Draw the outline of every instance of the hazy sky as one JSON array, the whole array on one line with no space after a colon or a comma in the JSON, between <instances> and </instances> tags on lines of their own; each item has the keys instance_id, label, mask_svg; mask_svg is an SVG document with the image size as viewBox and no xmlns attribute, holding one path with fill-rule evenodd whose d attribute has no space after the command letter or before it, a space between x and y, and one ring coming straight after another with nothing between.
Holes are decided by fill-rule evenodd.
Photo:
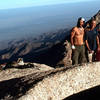
<instances>
[{"instance_id":1,"label":"hazy sky","mask_svg":"<svg viewBox=\"0 0 100 100\"><path fill-rule=\"evenodd\" d=\"M37 6L50 5L56 4L67 3L73 3L82 2L95 1L99 1L97 0L0 0L0 9L4 9L15 8L19 8L26 7Z\"/></svg>"}]
</instances>

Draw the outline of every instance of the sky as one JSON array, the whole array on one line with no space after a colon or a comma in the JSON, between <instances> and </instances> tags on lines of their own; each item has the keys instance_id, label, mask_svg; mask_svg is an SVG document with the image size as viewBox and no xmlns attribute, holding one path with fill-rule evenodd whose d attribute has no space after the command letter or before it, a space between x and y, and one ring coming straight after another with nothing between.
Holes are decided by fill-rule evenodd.
<instances>
[{"instance_id":1,"label":"sky","mask_svg":"<svg viewBox=\"0 0 100 100\"><path fill-rule=\"evenodd\" d=\"M35 6L39 6L50 5L57 4L68 3L72 3L83 2L96 1L94 0L0 0L0 9L6 9L17 8L30 7ZM95 0L97 1L99 0Z\"/></svg>"}]
</instances>

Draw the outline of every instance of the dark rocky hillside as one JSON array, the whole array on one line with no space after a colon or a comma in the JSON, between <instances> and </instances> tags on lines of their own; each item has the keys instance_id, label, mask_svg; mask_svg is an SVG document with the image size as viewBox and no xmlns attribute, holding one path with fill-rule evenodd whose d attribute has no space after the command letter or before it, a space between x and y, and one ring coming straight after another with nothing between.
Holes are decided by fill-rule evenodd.
<instances>
[{"instance_id":1,"label":"dark rocky hillside","mask_svg":"<svg viewBox=\"0 0 100 100\"><path fill-rule=\"evenodd\" d=\"M3 63L13 61L18 59L19 57L24 58L24 61L33 62L44 63L49 65L53 65L61 58L58 58L58 56L60 57L60 53L64 51L62 51L63 46L61 45L64 40L66 36L68 36L70 32L69 31L68 29L61 29L63 30L59 30L55 32L45 33L35 38L30 37L29 39L29 37L25 39L15 40L7 41L7 42L5 41L3 46L3 42L0 43L0 63Z\"/></svg>"}]
</instances>

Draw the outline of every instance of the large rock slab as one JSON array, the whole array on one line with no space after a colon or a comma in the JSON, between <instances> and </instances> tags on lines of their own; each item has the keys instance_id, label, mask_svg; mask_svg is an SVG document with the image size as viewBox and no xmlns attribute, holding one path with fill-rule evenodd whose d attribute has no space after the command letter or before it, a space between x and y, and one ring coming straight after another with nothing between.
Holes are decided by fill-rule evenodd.
<instances>
[{"instance_id":1,"label":"large rock slab","mask_svg":"<svg viewBox=\"0 0 100 100\"><path fill-rule=\"evenodd\" d=\"M85 64L84 66L78 66L80 65L67 67L53 69L46 71L39 72L33 73L31 73L22 77L9 79L4 81L1 81L0 84L0 99L3 100L61 100L72 95L76 93L78 93L84 90L86 90L93 87L98 86L100 85L100 62L96 62L96 63Z\"/></svg>"}]
</instances>

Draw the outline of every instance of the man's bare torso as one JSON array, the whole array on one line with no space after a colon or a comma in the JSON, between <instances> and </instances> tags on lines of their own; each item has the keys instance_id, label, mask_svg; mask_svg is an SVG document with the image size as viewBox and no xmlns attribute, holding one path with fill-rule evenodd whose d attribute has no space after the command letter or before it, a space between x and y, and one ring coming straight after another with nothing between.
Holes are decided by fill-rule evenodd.
<instances>
[{"instance_id":1,"label":"man's bare torso","mask_svg":"<svg viewBox=\"0 0 100 100\"><path fill-rule=\"evenodd\" d=\"M82 28L74 27L73 30L74 34L75 32L74 39L73 43L74 41L74 45L83 45L84 43L83 39L84 35L84 28Z\"/></svg>"}]
</instances>

